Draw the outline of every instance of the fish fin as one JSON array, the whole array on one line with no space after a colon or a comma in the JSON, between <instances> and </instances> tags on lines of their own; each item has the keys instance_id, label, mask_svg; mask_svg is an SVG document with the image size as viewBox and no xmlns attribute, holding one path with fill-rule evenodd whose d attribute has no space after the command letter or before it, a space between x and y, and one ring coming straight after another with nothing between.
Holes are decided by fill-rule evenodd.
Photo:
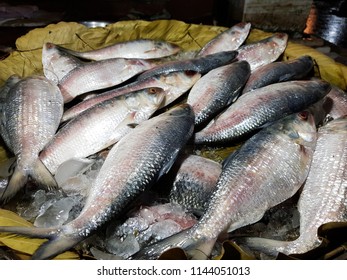
<instances>
[{"instance_id":1,"label":"fish fin","mask_svg":"<svg viewBox=\"0 0 347 280\"><path fill-rule=\"evenodd\" d=\"M245 246L253 251L261 252L267 255L272 257L276 257L280 251L284 250L287 246L293 242L294 241L284 241L271 239L256 237L240 237L234 239L235 243L241 247Z\"/></svg>"},{"instance_id":2,"label":"fish fin","mask_svg":"<svg viewBox=\"0 0 347 280\"><path fill-rule=\"evenodd\" d=\"M79 237L68 237L64 235L56 235L50 240L42 244L35 252L32 256L33 261L34 260L38 260L51 259L60 254L68 250L73 247L84 239L85 238Z\"/></svg>"},{"instance_id":3,"label":"fish fin","mask_svg":"<svg viewBox=\"0 0 347 280\"><path fill-rule=\"evenodd\" d=\"M180 149L176 149L172 154L169 160L163 167L160 171L159 176L158 174L158 179L168 172L171 168L175 162L178 155L180 151Z\"/></svg>"},{"instance_id":4,"label":"fish fin","mask_svg":"<svg viewBox=\"0 0 347 280\"><path fill-rule=\"evenodd\" d=\"M0 232L5 232L26 236L36 238L51 238L55 233L56 235L56 228L46 228L30 227L4 226L0 226Z\"/></svg>"},{"instance_id":5,"label":"fish fin","mask_svg":"<svg viewBox=\"0 0 347 280\"><path fill-rule=\"evenodd\" d=\"M44 238L49 239L48 241L43 243L35 252L32 257L32 259L48 259L53 258L58 255L68 250L84 239L84 237L70 237L65 235L61 232L59 228L49 228L27 227L20 227L4 226L0 226L0 232L7 232L21 235L36 238Z\"/></svg>"},{"instance_id":6,"label":"fish fin","mask_svg":"<svg viewBox=\"0 0 347 280\"><path fill-rule=\"evenodd\" d=\"M6 187L2 193L0 199L0 201L5 202L6 202L16 195L17 192L24 187L28 180L28 175L23 169L16 167L11 177L10 178Z\"/></svg>"},{"instance_id":7,"label":"fish fin","mask_svg":"<svg viewBox=\"0 0 347 280\"><path fill-rule=\"evenodd\" d=\"M188 254L190 258L195 259L207 259L209 256L213 247L215 240L207 240L203 239L199 240L192 238L189 233L190 229L186 229L162 240L148 246L142 249L130 257L130 259L141 259L150 260L157 259L166 251L173 248L180 248L184 250Z\"/></svg>"},{"instance_id":8,"label":"fish fin","mask_svg":"<svg viewBox=\"0 0 347 280\"><path fill-rule=\"evenodd\" d=\"M40 186L42 186L48 189L48 190L57 189L58 187L57 183L53 176L43 163L38 159L39 160L36 160L33 166L29 172L30 177Z\"/></svg>"},{"instance_id":9,"label":"fish fin","mask_svg":"<svg viewBox=\"0 0 347 280\"><path fill-rule=\"evenodd\" d=\"M194 244L194 241L189 238L188 232L189 228L173 235L155 243L148 246L142 249L130 257L130 259L138 259L151 260L158 259L162 253L163 254L166 251L170 249L179 247L180 248L184 249L189 246Z\"/></svg>"}]
</instances>

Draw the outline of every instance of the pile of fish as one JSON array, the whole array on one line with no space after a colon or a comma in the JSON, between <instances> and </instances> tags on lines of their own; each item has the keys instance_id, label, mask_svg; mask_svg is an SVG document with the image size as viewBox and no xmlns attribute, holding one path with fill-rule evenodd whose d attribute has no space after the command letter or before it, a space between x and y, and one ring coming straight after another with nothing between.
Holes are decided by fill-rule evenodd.
<instances>
[{"instance_id":1,"label":"pile of fish","mask_svg":"<svg viewBox=\"0 0 347 280\"><path fill-rule=\"evenodd\" d=\"M314 61L309 55L286 61L280 60L288 41L288 34L277 33L263 40L249 44L244 44L251 27L250 23L239 23L218 35L190 57L180 56L181 48L168 42L149 40L128 41L87 52L80 52L47 42L42 47L43 74L29 77L11 76L0 91L0 134L12 156L1 171L0 200L4 208L13 199L22 207L23 189L41 187L39 198L46 193L57 193L55 200L44 207L42 201L37 207L40 212L35 219L34 227L12 227L0 226L0 231L48 239L33 254L32 259L50 259L74 247L93 235L113 227L116 233L109 235L104 244L113 243L104 253L130 259L156 259L170 248L181 247L191 259L211 258L216 245L229 233L259 221L267 211L289 199L299 192L300 236L294 241L278 241L256 237L235 237L235 243L275 256L279 253L294 254L306 252L320 245L317 233L319 226L330 221L346 221L347 201L346 164L347 156L347 96L343 91L325 81L313 76ZM214 161L198 154L207 147L236 147L221 161ZM95 166L84 187L74 189L72 185ZM54 213L64 213L63 221L54 222ZM68 214L75 204L79 205L77 212ZM66 209L58 210L63 199ZM94 253L99 249L92 245Z\"/></svg>"}]
</instances>

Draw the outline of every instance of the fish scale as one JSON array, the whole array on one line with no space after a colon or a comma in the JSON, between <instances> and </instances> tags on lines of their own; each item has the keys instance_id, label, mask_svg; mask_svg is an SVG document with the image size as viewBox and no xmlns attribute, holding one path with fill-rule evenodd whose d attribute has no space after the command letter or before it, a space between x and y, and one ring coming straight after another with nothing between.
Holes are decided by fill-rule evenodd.
<instances>
[{"instance_id":1,"label":"fish scale","mask_svg":"<svg viewBox=\"0 0 347 280\"><path fill-rule=\"evenodd\" d=\"M37 184L50 188L56 187L56 182L50 173L38 158L39 153L44 147L53 137L59 125L63 112L63 99L58 87L44 77L38 76L32 76L21 80L14 85L8 93L3 106L4 129L6 136L6 141L9 147L16 156L16 167L7 187L2 195L2 199L7 199L13 196L18 190L24 186L30 176Z\"/></svg>"},{"instance_id":2,"label":"fish scale","mask_svg":"<svg viewBox=\"0 0 347 280\"><path fill-rule=\"evenodd\" d=\"M292 241L286 241L276 240L254 237L236 238L235 240L239 245L247 247L256 251L260 251L274 257L280 252L286 254L302 254L319 246L322 242L318 237L318 228L325 223L334 222L347 222L347 174L346 170L347 156L347 117L343 117L330 122L319 128L317 144L314 152L310 170L305 183L298 202L298 209L300 213L300 234L298 238Z\"/></svg>"},{"instance_id":3,"label":"fish scale","mask_svg":"<svg viewBox=\"0 0 347 280\"><path fill-rule=\"evenodd\" d=\"M41 153L40 158L52 174L56 174L59 166L70 159L87 157L112 145L132 129L130 124L138 124L147 119L159 108L164 98L164 91L160 88L145 88L145 89L112 98L99 103L85 111L62 127Z\"/></svg>"},{"instance_id":4,"label":"fish scale","mask_svg":"<svg viewBox=\"0 0 347 280\"><path fill-rule=\"evenodd\" d=\"M209 243L213 245L221 233L229 232L246 225L257 222L268 209L284 201L294 195L303 184L308 174L317 138L317 134L313 116L307 112L302 112L285 117L260 131L245 142L240 149L229 156L223 163L222 172L216 185L216 189L208 203L207 209L197 224L190 228L144 249L132 257L136 259L154 259L166 250L175 247L181 247L189 253L195 249L204 250L199 246L204 246ZM212 249L203 252L208 256Z\"/></svg>"},{"instance_id":5,"label":"fish scale","mask_svg":"<svg viewBox=\"0 0 347 280\"><path fill-rule=\"evenodd\" d=\"M0 231L10 232L32 236L46 237L50 240L42 245L33 255L33 259L47 259L67 250L80 242L112 218L117 217L129 203L133 202L141 193L152 185L164 174L168 172L179 153L192 135L194 127L194 114L189 104L182 104L144 122L138 126L113 146L92 185L84 206L78 217L65 225L57 228L0 227Z\"/></svg>"},{"instance_id":6,"label":"fish scale","mask_svg":"<svg viewBox=\"0 0 347 280\"><path fill-rule=\"evenodd\" d=\"M206 127L195 133L195 144L207 144L224 143L236 140L262 126L279 119L292 113L298 112L305 109L309 106L315 103L324 97L330 89L329 83L321 80L313 81L293 81L274 84L251 91L244 94L234 103L230 106L216 118L209 123Z\"/></svg>"}]
</instances>

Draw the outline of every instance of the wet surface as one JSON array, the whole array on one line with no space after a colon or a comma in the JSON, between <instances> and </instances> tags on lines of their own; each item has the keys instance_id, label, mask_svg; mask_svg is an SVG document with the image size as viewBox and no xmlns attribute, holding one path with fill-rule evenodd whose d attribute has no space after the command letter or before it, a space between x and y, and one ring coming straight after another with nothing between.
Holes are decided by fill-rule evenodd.
<instances>
[{"instance_id":1,"label":"wet surface","mask_svg":"<svg viewBox=\"0 0 347 280\"><path fill-rule=\"evenodd\" d=\"M308 34L313 34L318 36L327 41L340 47L347 48L347 0L339 1L332 1L314 0L312 6L307 22L307 26L304 32Z\"/></svg>"}]
</instances>

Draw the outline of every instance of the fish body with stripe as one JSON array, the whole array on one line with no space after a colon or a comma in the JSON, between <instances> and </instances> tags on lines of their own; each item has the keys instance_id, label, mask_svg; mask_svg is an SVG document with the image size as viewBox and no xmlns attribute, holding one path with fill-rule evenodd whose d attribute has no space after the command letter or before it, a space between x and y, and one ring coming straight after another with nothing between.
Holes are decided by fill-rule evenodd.
<instances>
[{"instance_id":1,"label":"fish body with stripe","mask_svg":"<svg viewBox=\"0 0 347 280\"><path fill-rule=\"evenodd\" d=\"M195 114L195 125L197 126L207 122L217 115L219 113L226 107L236 100L251 73L249 64L245 61L239 61L213 69L198 80L191 89L188 95L187 103L192 106Z\"/></svg>"},{"instance_id":2,"label":"fish body with stripe","mask_svg":"<svg viewBox=\"0 0 347 280\"><path fill-rule=\"evenodd\" d=\"M85 158L98 152L112 145L117 142L132 129L131 125L140 123L148 119L160 106L164 98L164 93L162 89L158 88L148 88L133 92L104 101L88 109L67 123L59 130L51 141L46 146L40 154L40 159L50 171L50 172L55 175L60 165L71 159Z\"/></svg>"},{"instance_id":3,"label":"fish body with stripe","mask_svg":"<svg viewBox=\"0 0 347 280\"><path fill-rule=\"evenodd\" d=\"M293 196L303 184L308 174L317 139L317 134L313 116L308 112L304 111L283 118L258 132L246 141L241 148L230 155L223 164L222 171L217 183L216 188L210 199L206 210L196 225L191 228L150 246L134 255L132 259L154 259L169 248L180 247L195 259L196 252L203 250L206 258L210 252L216 240L221 234L232 231L243 226L256 222L261 219L267 210Z\"/></svg>"},{"instance_id":4,"label":"fish body with stripe","mask_svg":"<svg viewBox=\"0 0 347 280\"><path fill-rule=\"evenodd\" d=\"M52 258L58 254L71 248L89 236L112 218L117 217L130 203L151 186L164 174L170 169L177 156L192 135L194 123L194 115L189 105L182 104L144 122L138 126L113 146L92 185L84 207L77 218L62 226L55 228L0 227L0 232L10 232L30 236L45 237L50 240L40 246L34 254L32 259L45 259Z\"/></svg>"},{"instance_id":5,"label":"fish body with stripe","mask_svg":"<svg viewBox=\"0 0 347 280\"><path fill-rule=\"evenodd\" d=\"M235 141L262 127L263 126L290 114L301 111L307 108L325 97L331 88L330 84L322 80L312 80L308 81L291 81L274 84L254 90L241 95L236 102L230 105L226 110L213 120L203 129L195 133L194 140L196 144L220 144Z\"/></svg>"},{"instance_id":6,"label":"fish body with stripe","mask_svg":"<svg viewBox=\"0 0 347 280\"><path fill-rule=\"evenodd\" d=\"M1 197L4 201L15 195L26 183L30 177L36 183L45 187L52 188L56 187L56 182L50 173L39 159L39 153L53 137L59 125L63 112L63 101L61 93L58 87L42 76L30 76L19 81L12 87L8 93L4 105L3 103L2 119L7 136L8 145L10 149L16 157L16 167L7 187Z\"/></svg>"},{"instance_id":7,"label":"fish body with stripe","mask_svg":"<svg viewBox=\"0 0 347 280\"><path fill-rule=\"evenodd\" d=\"M251 28L251 23L240 22L234 25L230 28L224 31L215 37L206 44L199 52L196 56L204 56L215 53L223 51L230 51L237 50L244 42L248 36Z\"/></svg>"},{"instance_id":8,"label":"fish body with stripe","mask_svg":"<svg viewBox=\"0 0 347 280\"><path fill-rule=\"evenodd\" d=\"M165 57L176 54L180 51L180 47L174 44L167 42L158 40L142 39L137 40L132 40L124 42L117 43L97 49L88 51L76 51L66 48L60 47L60 49L74 56L90 60L102 60L114 58L142 59L153 59Z\"/></svg>"}]
</instances>

